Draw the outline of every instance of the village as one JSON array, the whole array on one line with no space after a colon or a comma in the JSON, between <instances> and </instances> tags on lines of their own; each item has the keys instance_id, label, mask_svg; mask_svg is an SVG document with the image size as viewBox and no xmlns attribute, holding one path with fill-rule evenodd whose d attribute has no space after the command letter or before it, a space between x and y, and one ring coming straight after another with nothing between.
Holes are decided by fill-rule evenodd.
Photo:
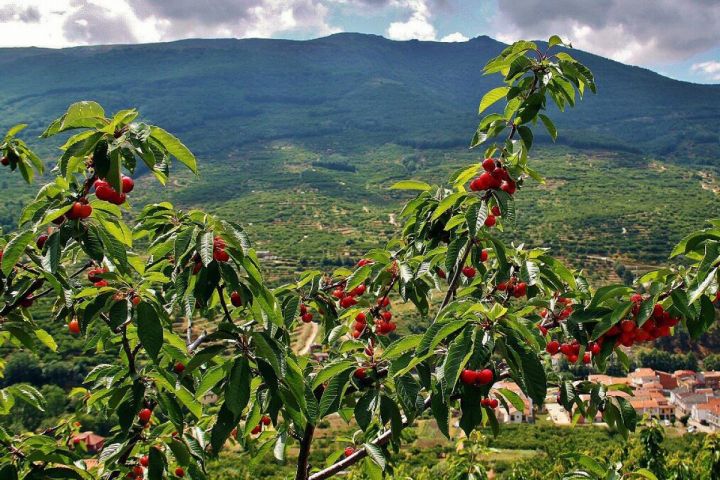
<instances>
[{"instance_id":1,"label":"village","mask_svg":"<svg viewBox=\"0 0 720 480\"><path fill-rule=\"evenodd\" d=\"M700 431L710 433L720 429L720 371L697 372L690 370L679 370L671 373L645 368L638 368L626 376L616 377L600 374L592 374L588 376L588 381L600 383L607 386L620 385L627 387L632 391L632 395L622 390L609 390L608 395L625 397L640 417L644 416L658 420L666 426L674 425L686 428L689 433ZM498 408L496 413L500 423L533 423L539 413L533 413L531 401L522 393L516 384L509 382L495 384L494 389L507 388L518 394L525 404L524 412L520 412L510 404L508 409ZM565 425L573 424L573 418L557 401L557 393L549 393L545 404L539 414L546 415L554 424ZM599 411L591 423L604 424ZM589 423L588 419L579 419L576 423Z\"/></svg>"}]
</instances>

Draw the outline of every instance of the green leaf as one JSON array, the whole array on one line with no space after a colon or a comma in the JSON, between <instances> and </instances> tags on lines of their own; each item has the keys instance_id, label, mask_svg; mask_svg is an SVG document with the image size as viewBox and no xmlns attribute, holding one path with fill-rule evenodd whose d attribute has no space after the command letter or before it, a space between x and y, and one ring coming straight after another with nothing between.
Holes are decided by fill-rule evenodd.
<instances>
[{"instance_id":1,"label":"green leaf","mask_svg":"<svg viewBox=\"0 0 720 480\"><path fill-rule=\"evenodd\" d=\"M460 375L461 370L465 365L473 352L473 342L472 327L468 326L450 343L447 354L443 363L438 367L437 378L441 381L443 398L448 399L454 388Z\"/></svg>"},{"instance_id":2,"label":"green leaf","mask_svg":"<svg viewBox=\"0 0 720 480\"><path fill-rule=\"evenodd\" d=\"M382 450L379 446L371 443L365 443L364 447L368 454L368 457L384 471L386 467L386 460Z\"/></svg>"},{"instance_id":3,"label":"green leaf","mask_svg":"<svg viewBox=\"0 0 720 480\"><path fill-rule=\"evenodd\" d=\"M12 238L4 248L1 265L2 272L7 276L11 273L14 267L22 256L26 247L34 238L34 233L29 230L18 234Z\"/></svg>"},{"instance_id":4,"label":"green leaf","mask_svg":"<svg viewBox=\"0 0 720 480\"><path fill-rule=\"evenodd\" d=\"M213 260L214 238L213 232L207 232L202 234L200 238L200 243L198 251L200 255L202 262L204 266L208 266Z\"/></svg>"},{"instance_id":5,"label":"green leaf","mask_svg":"<svg viewBox=\"0 0 720 480\"><path fill-rule=\"evenodd\" d=\"M189 168L192 172L197 174L197 164L195 156L192 153L181 141L171 134L160 127L152 126L151 129L151 136L161 144L168 152L172 156Z\"/></svg>"},{"instance_id":6,"label":"green leaf","mask_svg":"<svg viewBox=\"0 0 720 480\"><path fill-rule=\"evenodd\" d=\"M415 335L408 335L400 338L392 343L383 351L382 358L384 360L392 360L412 349L415 349L420 343L423 337L420 333Z\"/></svg>"},{"instance_id":7,"label":"green leaf","mask_svg":"<svg viewBox=\"0 0 720 480\"><path fill-rule=\"evenodd\" d=\"M496 102L506 96L511 87L498 87L491 90L484 95L480 103L479 107L478 114L480 114L489 107Z\"/></svg>"},{"instance_id":8,"label":"green leaf","mask_svg":"<svg viewBox=\"0 0 720 480\"><path fill-rule=\"evenodd\" d=\"M160 351L163 344L163 328L157 313L153 307L149 302L143 302L138 305L137 310L138 336L145 349L152 358L157 359L157 356Z\"/></svg>"},{"instance_id":9,"label":"green leaf","mask_svg":"<svg viewBox=\"0 0 720 480\"><path fill-rule=\"evenodd\" d=\"M344 391L346 386L349 381L349 375L344 374L342 375L338 375L331 379L326 387L320 400L319 409L319 414L318 418L322 418L331 413L334 413L338 408Z\"/></svg>"},{"instance_id":10,"label":"green leaf","mask_svg":"<svg viewBox=\"0 0 720 480\"><path fill-rule=\"evenodd\" d=\"M539 114L539 117L554 142L556 140L558 135L557 130L554 124L549 117L543 114Z\"/></svg>"},{"instance_id":11,"label":"green leaf","mask_svg":"<svg viewBox=\"0 0 720 480\"><path fill-rule=\"evenodd\" d=\"M330 379L338 375L347 376L351 370L354 370L355 362L350 360L342 360L328 365L318 372L313 381L312 385L312 389L315 389Z\"/></svg>"},{"instance_id":12,"label":"green leaf","mask_svg":"<svg viewBox=\"0 0 720 480\"><path fill-rule=\"evenodd\" d=\"M556 35L552 35L554 36L551 36L548 42L548 48L551 48L557 45L564 45L564 43L560 37Z\"/></svg>"},{"instance_id":13,"label":"green leaf","mask_svg":"<svg viewBox=\"0 0 720 480\"><path fill-rule=\"evenodd\" d=\"M177 399L199 420L202 416L202 406L199 400L197 400L191 392L184 387L180 385L174 392Z\"/></svg>"},{"instance_id":14,"label":"green leaf","mask_svg":"<svg viewBox=\"0 0 720 480\"><path fill-rule=\"evenodd\" d=\"M433 189L429 184L421 181L410 180L401 181L396 183L390 187L390 189L407 190L418 190L425 191Z\"/></svg>"},{"instance_id":15,"label":"green leaf","mask_svg":"<svg viewBox=\"0 0 720 480\"><path fill-rule=\"evenodd\" d=\"M354 409L354 415L355 419L362 430L365 431L371 423L375 415L375 411L378 406L378 398L376 390L369 390L358 399Z\"/></svg>"},{"instance_id":16,"label":"green leaf","mask_svg":"<svg viewBox=\"0 0 720 480\"><path fill-rule=\"evenodd\" d=\"M252 378L248 362L245 357L237 357L234 363L225 390L225 404L235 417L239 417L244 409L247 405L250 397L250 383Z\"/></svg>"},{"instance_id":17,"label":"green leaf","mask_svg":"<svg viewBox=\"0 0 720 480\"><path fill-rule=\"evenodd\" d=\"M162 480L164 475L164 471L166 467L166 460L165 456L160 449L151 447L147 450L149 450L149 457L148 480Z\"/></svg>"}]
</instances>

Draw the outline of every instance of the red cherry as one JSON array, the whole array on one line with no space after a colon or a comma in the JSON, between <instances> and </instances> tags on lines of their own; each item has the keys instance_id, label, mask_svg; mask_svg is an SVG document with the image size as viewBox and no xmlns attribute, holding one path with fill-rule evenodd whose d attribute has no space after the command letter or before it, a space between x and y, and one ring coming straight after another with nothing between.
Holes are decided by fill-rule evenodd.
<instances>
[{"instance_id":1,"label":"red cherry","mask_svg":"<svg viewBox=\"0 0 720 480\"><path fill-rule=\"evenodd\" d=\"M360 312L356 315L355 320L357 322L363 324L365 324L366 320L366 315L364 312Z\"/></svg>"},{"instance_id":2,"label":"red cherry","mask_svg":"<svg viewBox=\"0 0 720 480\"><path fill-rule=\"evenodd\" d=\"M471 266L465 266L462 270L463 275L469 279L473 278L476 274L476 269Z\"/></svg>"},{"instance_id":3,"label":"red cherry","mask_svg":"<svg viewBox=\"0 0 720 480\"><path fill-rule=\"evenodd\" d=\"M495 226L496 224L496 217L492 215L488 215L485 220L484 224L485 226L490 228Z\"/></svg>"},{"instance_id":4,"label":"red cherry","mask_svg":"<svg viewBox=\"0 0 720 480\"><path fill-rule=\"evenodd\" d=\"M385 311L381 313L382 318L387 322L390 322L392 318L392 313L389 311Z\"/></svg>"},{"instance_id":5,"label":"red cherry","mask_svg":"<svg viewBox=\"0 0 720 480\"><path fill-rule=\"evenodd\" d=\"M511 180L506 180L508 181L503 181L501 185L500 184L500 189L504 191L510 195L513 195L516 191L516 184L515 182Z\"/></svg>"},{"instance_id":6,"label":"red cherry","mask_svg":"<svg viewBox=\"0 0 720 480\"><path fill-rule=\"evenodd\" d=\"M269 426L271 423L271 419L269 416L265 415L261 417L261 423L266 426Z\"/></svg>"},{"instance_id":7,"label":"red cherry","mask_svg":"<svg viewBox=\"0 0 720 480\"><path fill-rule=\"evenodd\" d=\"M471 191L478 191L482 190L481 186L480 185L480 179L481 178L477 177L470 182L469 187Z\"/></svg>"},{"instance_id":8,"label":"red cherry","mask_svg":"<svg viewBox=\"0 0 720 480\"><path fill-rule=\"evenodd\" d=\"M560 350L563 355L568 356L572 354L572 348L570 344L565 343L560 346Z\"/></svg>"},{"instance_id":9,"label":"red cherry","mask_svg":"<svg viewBox=\"0 0 720 480\"><path fill-rule=\"evenodd\" d=\"M352 337L356 339L360 338L361 334L362 336L362 331L356 330L352 332Z\"/></svg>"},{"instance_id":10,"label":"red cherry","mask_svg":"<svg viewBox=\"0 0 720 480\"><path fill-rule=\"evenodd\" d=\"M42 250L48 238L48 234L41 234L36 240L36 246L41 250Z\"/></svg>"},{"instance_id":11,"label":"red cherry","mask_svg":"<svg viewBox=\"0 0 720 480\"><path fill-rule=\"evenodd\" d=\"M345 292L343 288L341 287L339 287L332 291L332 296L338 299L341 299L345 297Z\"/></svg>"},{"instance_id":12,"label":"red cherry","mask_svg":"<svg viewBox=\"0 0 720 480\"><path fill-rule=\"evenodd\" d=\"M488 369L484 369L476 372L476 382L481 385L485 385L490 384L493 380L493 374L492 370Z\"/></svg>"},{"instance_id":13,"label":"red cherry","mask_svg":"<svg viewBox=\"0 0 720 480\"><path fill-rule=\"evenodd\" d=\"M145 455L140 458L139 462L141 466L146 467L149 465L149 457L146 455Z\"/></svg>"},{"instance_id":14,"label":"red cherry","mask_svg":"<svg viewBox=\"0 0 720 480\"><path fill-rule=\"evenodd\" d=\"M501 216L501 212L500 208L496 205L492 207L491 210L492 215L496 216Z\"/></svg>"},{"instance_id":15,"label":"red cherry","mask_svg":"<svg viewBox=\"0 0 720 480\"><path fill-rule=\"evenodd\" d=\"M489 407L493 409L497 408L499 404L498 400L496 399L491 399L489 402Z\"/></svg>"},{"instance_id":16,"label":"red cherry","mask_svg":"<svg viewBox=\"0 0 720 480\"><path fill-rule=\"evenodd\" d=\"M633 332L637 327L636 328L636 323L632 320L624 320L620 323L620 327L623 332Z\"/></svg>"},{"instance_id":17,"label":"red cherry","mask_svg":"<svg viewBox=\"0 0 720 480\"><path fill-rule=\"evenodd\" d=\"M152 411L147 408L143 408L138 414L138 418L141 424L146 424L149 422L152 415Z\"/></svg>"},{"instance_id":18,"label":"red cherry","mask_svg":"<svg viewBox=\"0 0 720 480\"><path fill-rule=\"evenodd\" d=\"M389 307L388 306L390 305L390 301L388 297L386 296L378 300L377 305L383 308Z\"/></svg>"},{"instance_id":19,"label":"red cherry","mask_svg":"<svg viewBox=\"0 0 720 480\"><path fill-rule=\"evenodd\" d=\"M362 284L353 289L351 292L351 295L356 296L361 296L365 293L366 289L366 285Z\"/></svg>"},{"instance_id":20,"label":"red cherry","mask_svg":"<svg viewBox=\"0 0 720 480\"><path fill-rule=\"evenodd\" d=\"M84 205L81 202L77 201L72 204L70 210L66 214L67 218L72 220L82 218L83 208Z\"/></svg>"},{"instance_id":21,"label":"red cherry","mask_svg":"<svg viewBox=\"0 0 720 480\"><path fill-rule=\"evenodd\" d=\"M231 302L234 307L238 307L242 306L242 298L238 291L233 291L230 296Z\"/></svg>"},{"instance_id":22,"label":"red cherry","mask_svg":"<svg viewBox=\"0 0 720 480\"><path fill-rule=\"evenodd\" d=\"M301 304L300 307L300 314L302 315L308 312L308 308L307 305L303 304Z\"/></svg>"},{"instance_id":23,"label":"red cherry","mask_svg":"<svg viewBox=\"0 0 720 480\"><path fill-rule=\"evenodd\" d=\"M195 263L193 267L193 275L195 275L200 272L201 268L202 270L203 264L199 261Z\"/></svg>"},{"instance_id":24,"label":"red cherry","mask_svg":"<svg viewBox=\"0 0 720 480\"><path fill-rule=\"evenodd\" d=\"M140 296L136 295L134 295L131 300L131 301L134 306L138 306L142 301L142 299Z\"/></svg>"},{"instance_id":25,"label":"red cherry","mask_svg":"<svg viewBox=\"0 0 720 480\"><path fill-rule=\"evenodd\" d=\"M94 286L97 288L101 288L106 287L108 286L108 282L105 280L101 280L99 281L94 283Z\"/></svg>"},{"instance_id":26,"label":"red cherry","mask_svg":"<svg viewBox=\"0 0 720 480\"><path fill-rule=\"evenodd\" d=\"M515 287L513 293L514 297L519 298L526 295L527 285L525 282L519 282Z\"/></svg>"},{"instance_id":27,"label":"red cherry","mask_svg":"<svg viewBox=\"0 0 720 480\"><path fill-rule=\"evenodd\" d=\"M496 163L494 159L492 158L487 158L482 162L482 166L485 171L489 172L493 172L496 168Z\"/></svg>"},{"instance_id":28,"label":"red cherry","mask_svg":"<svg viewBox=\"0 0 720 480\"><path fill-rule=\"evenodd\" d=\"M476 372L473 370L468 369L464 369L461 373L460 378L462 383L466 385L474 385L476 382Z\"/></svg>"},{"instance_id":29,"label":"red cherry","mask_svg":"<svg viewBox=\"0 0 720 480\"><path fill-rule=\"evenodd\" d=\"M578 360L578 358L579 358L577 354L570 354L567 358L569 363L571 364L575 364Z\"/></svg>"},{"instance_id":30,"label":"red cherry","mask_svg":"<svg viewBox=\"0 0 720 480\"><path fill-rule=\"evenodd\" d=\"M72 319L68 324L68 329L71 334L76 335L80 333L80 327L79 323L77 319Z\"/></svg>"},{"instance_id":31,"label":"red cherry","mask_svg":"<svg viewBox=\"0 0 720 480\"><path fill-rule=\"evenodd\" d=\"M589 352L585 352L583 356L583 363L585 364L589 364L591 361L591 356Z\"/></svg>"},{"instance_id":32,"label":"red cherry","mask_svg":"<svg viewBox=\"0 0 720 480\"><path fill-rule=\"evenodd\" d=\"M351 295L348 295L340 300L340 306L343 308L349 308L357 304L357 300Z\"/></svg>"},{"instance_id":33,"label":"red cherry","mask_svg":"<svg viewBox=\"0 0 720 480\"><path fill-rule=\"evenodd\" d=\"M488 251L486 250L482 250L480 254L480 258L481 262L485 262L488 260L489 256Z\"/></svg>"},{"instance_id":34,"label":"red cherry","mask_svg":"<svg viewBox=\"0 0 720 480\"><path fill-rule=\"evenodd\" d=\"M655 304L654 306L652 315L656 318L661 318L665 312L664 311L663 307L659 304Z\"/></svg>"},{"instance_id":35,"label":"red cherry","mask_svg":"<svg viewBox=\"0 0 720 480\"><path fill-rule=\"evenodd\" d=\"M557 354L560 349L560 345L558 341L554 340L553 340L546 345L546 351L552 355L553 355Z\"/></svg>"},{"instance_id":36,"label":"red cherry","mask_svg":"<svg viewBox=\"0 0 720 480\"><path fill-rule=\"evenodd\" d=\"M344 451L345 458L346 457L348 457L352 455L355 451L353 447L346 447Z\"/></svg>"},{"instance_id":37,"label":"red cherry","mask_svg":"<svg viewBox=\"0 0 720 480\"><path fill-rule=\"evenodd\" d=\"M591 351L593 355L594 356L599 355L601 350L601 346L600 345L596 343L591 347Z\"/></svg>"},{"instance_id":38,"label":"red cherry","mask_svg":"<svg viewBox=\"0 0 720 480\"><path fill-rule=\"evenodd\" d=\"M311 313L306 313L301 316L301 320L305 323L310 323L313 319L313 314Z\"/></svg>"},{"instance_id":39,"label":"red cherry","mask_svg":"<svg viewBox=\"0 0 720 480\"><path fill-rule=\"evenodd\" d=\"M481 402L481 406L488 407L489 407L490 403L490 399L488 398L482 398L480 404Z\"/></svg>"},{"instance_id":40,"label":"red cherry","mask_svg":"<svg viewBox=\"0 0 720 480\"><path fill-rule=\"evenodd\" d=\"M630 301L634 303L639 303L643 301L643 296L637 292L630 297Z\"/></svg>"},{"instance_id":41,"label":"red cherry","mask_svg":"<svg viewBox=\"0 0 720 480\"><path fill-rule=\"evenodd\" d=\"M372 263L372 260L364 258L360 260L359 260L357 264L358 267L362 267L364 266Z\"/></svg>"},{"instance_id":42,"label":"red cherry","mask_svg":"<svg viewBox=\"0 0 720 480\"><path fill-rule=\"evenodd\" d=\"M185 365L181 362L176 362L173 368L174 372L178 374L182 374L183 373L185 369Z\"/></svg>"},{"instance_id":43,"label":"red cherry","mask_svg":"<svg viewBox=\"0 0 720 480\"><path fill-rule=\"evenodd\" d=\"M181 467L177 467L175 470L175 475L178 477L184 477L185 473L183 468Z\"/></svg>"},{"instance_id":44,"label":"red cherry","mask_svg":"<svg viewBox=\"0 0 720 480\"><path fill-rule=\"evenodd\" d=\"M34 297L30 295L23 298L19 301L20 306L24 307L25 308L29 308L33 305L34 301Z\"/></svg>"},{"instance_id":45,"label":"red cherry","mask_svg":"<svg viewBox=\"0 0 720 480\"><path fill-rule=\"evenodd\" d=\"M436 272L439 278L444 279L446 279L446 275L445 271L441 268L437 267Z\"/></svg>"},{"instance_id":46,"label":"red cherry","mask_svg":"<svg viewBox=\"0 0 720 480\"><path fill-rule=\"evenodd\" d=\"M213 251L213 257L215 261L223 263L226 262L230 259L228 252L224 250L218 249Z\"/></svg>"},{"instance_id":47,"label":"red cherry","mask_svg":"<svg viewBox=\"0 0 720 480\"><path fill-rule=\"evenodd\" d=\"M496 288L497 288L498 291L506 291L508 287L508 286L507 282L500 282L502 283L498 283Z\"/></svg>"},{"instance_id":48,"label":"red cherry","mask_svg":"<svg viewBox=\"0 0 720 480\"><path fill-rule=\"evenodd\" d=\"M0 163L4 166L8 166L10 162L9 158L6 156L2 156L4 157L0 158Z\"/></svg>"},{"instance_id":49,"label":"red cherry","mask_svg":"<svg viewBox=\"0 0 720 480\"><path fill-rule=\"evenodd\" d=\"M476 185L478 190L486 190L492 188L496 181L492 175L488 172L483 172L480 176L476 178Z\"/></svg>"},{"instance_id":50,"label":"red cherry","mask_svg":"<svg viewBox=\"0 0 720 480\"><path fill-rule=\"evenodd\" d=\"M256 435L260 433L262 430L262 429L261 425L258 425L252 429L251 432L252 435Z\"/></svg>"},{"instance_id":51,"label":"red cherry","mask_svg":"<svg viewBox=\"0 0 720 480\"><path fill-rule=\"evenodd\" d=\"M131 193L134 188L134 182L132 178L123 175L122 180L122 192L125 193Z\"/></svg>"},{"instance_id":52,"label":"red cherry","mask_svg":"<svg viewBox=\"0 0 720 480\"><path fill-rule=\"evenodd\" d=\"M362 367L358 367L354 372L354 377L358 379L362 379L366 378L366 369Z\"/></svg>"}]
</instances>

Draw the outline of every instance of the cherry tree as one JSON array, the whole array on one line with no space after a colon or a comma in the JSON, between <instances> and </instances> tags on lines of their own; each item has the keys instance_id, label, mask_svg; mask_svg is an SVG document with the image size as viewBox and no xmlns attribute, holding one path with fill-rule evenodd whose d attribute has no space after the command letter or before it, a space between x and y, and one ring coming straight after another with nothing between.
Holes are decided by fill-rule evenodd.
<instances>
[{"instance_id":1,"label":"cherry tree","mask_svg":"<svg viewBox=\"0 0 720 480\"><path fill-rule=\"evenodd\" d=\"M116 362L97 365L71 394L81 399L87 413L113 414L117 422L103 449L94 458L68 441L78 429L71 417L41 432L0 432L0 478L208 478L206 463L230 441L254 455L285 458L289 445L297 446L297 480L322 480L358 463L373 478L392 468L392 452L402 446L401 431L421 415L431 415L444 435L450 436L451 411L460 410L460 426L467 435L482 426L498 431L497 409L524 408L523 399L512 389L497 387L499 381L514 382L537 410L555 389L558 402L576 418L593 418L599 412L610 427L626 435L636 427L636 413L627 400L609 391L626 387L562 380L551 365L558 355L602 370L612 356L627 364L623 347L669 335L680 322L696 337L714 323L720 246L720 222L683 239L670 254L676 264L645 274L634 288L613 284L593 289L582 274L569 268L544 249L504 241L502 232L513 228L516 212L514 199L528 183L545 181L529 160L538 124L555 140L558 132L550 116L571 107L587 93L597 91L593 74L569 53L569 46L554 35L546 45L520 40L485 65L485 74L500 74L499 86L483 96L479 108L482 118L470 146L480 151L478 162L453 173L445 183L433 186L417 179L399 182L391 188L415 191L400 213L403 224L398 237L368 253L352 268L306 271L295 281L273 289L264 279L261 264L241 224L198 210L181 210L168 202L152 203L135 212L128 205L135 185L132 177L142 168L164 185L177 163L197 173L196 157L176 137L161 128L139 122L137 110L123 110L109 117L97 102L76 102L41 135L67 137L49 181L22 211L16 230L0 238L0 343L28 349L57 348L53 336L32 318L37 309L50 310L53 324L83 338L86 349L114 355ZM341 446L324 465L309 464L317 425L330 415L338 415L356 428L352 444ZM44 171L43 163L18 136L24 126L12 128L0 145L3 166L20 172L28 183ZM42 409L44 400L35 388L18 384L0 390L0 413L7 414L17 401ZM430 325L423 334L399 335L393 306L408 301ZM295 352L291 343L299 325L316 322L323 358Z\"/></svg>"}]
</instances>

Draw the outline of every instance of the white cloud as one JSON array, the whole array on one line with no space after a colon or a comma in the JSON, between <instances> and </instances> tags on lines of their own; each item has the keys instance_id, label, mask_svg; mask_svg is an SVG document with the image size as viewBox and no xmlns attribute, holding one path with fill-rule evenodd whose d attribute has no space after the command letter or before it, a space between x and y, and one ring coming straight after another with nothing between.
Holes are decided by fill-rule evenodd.
<instances>
[{"instance_id":1,"label":"white cloud","mask_svg":"<svg viewBox=\"0 0 720 480\"><path fill-rule=\"evenodd\" d=\"M445 36L440 39L441 42L465 42L469 40L469 38L464 35L460 32L455 32L453 33Z\"/></svg>"},{"instance_id":2,"label":"white cloud","mask_svg":"<svg viewBox=\"0 0 720 480\"><path fill-rule=\"evenodd\" d=\"M694 72L699 73L709 77L713 80L720 80L720 61L710 60L712 61L707 61L693 64L690 69Z\"/></svg>"},{"instance_id":3,"label":"white cloud","mask_svg":"<svg viewBox=\"0 0 720 480\"><path fill-rule=\"evenodd\" d=\"M493 23L499 26L498 38L506 42L522 38L546 39L554 33L571 41L574 46L621 61L644 64L666 63L686 59L693 55L710 49L720 44L720 3L716 0L556 0L549 2L542 0L498 0L499 14Z\"/></svg>"},{"instance_id":4,"label":"white cloud","mask_svg":"<svg viewBox=\"0 0 720 480\"><path fill-rule=\"evenodd\" d=\"M215 0L211 2L188 0L25 0L22 7L17 6L18 2L0 0L0 46L22 46L63 47L88 44L139 43L165 41L196 37L267 37L290 32L304 33L310 36L319 36L336 32L340 30L328 24L328 9L322 0Z\"/></svg>"},{"instance_id":5,"label":"white cloud","mask_svg":"<svg viewBox=\"0 0 720 480\"><path fill-rule=\"evenodd\" d=\"M425 0L398 0L396 5L410 9L410 19L400 22L392 22L387 30L387 37L394 40L409 40L413 39L424 40L436 40L436 32L434 27L430 20L431 12Z\"/></svg>"}]
</instances>

